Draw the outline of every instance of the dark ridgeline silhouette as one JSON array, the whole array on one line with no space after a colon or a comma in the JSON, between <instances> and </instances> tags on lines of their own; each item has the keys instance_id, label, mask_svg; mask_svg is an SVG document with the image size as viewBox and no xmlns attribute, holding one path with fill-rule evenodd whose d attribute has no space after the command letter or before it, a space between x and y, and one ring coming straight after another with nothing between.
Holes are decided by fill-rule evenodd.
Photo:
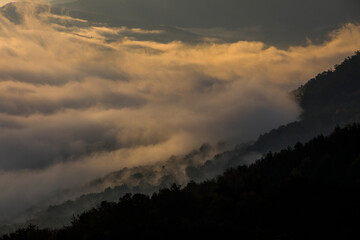
<instances>
[{"instance_id":1,"label":"dark ridgeline silhouette","mask_svg":"<svg viewBox=\"0 0 360 240\"><path fill-rule=\"evenodd\" d=\"M200 180L205 177L216 176L220 171L243 164L245 157L250 153L254 152L264 154L270 151L276 152L289 146L293 146L298 142L304 143L321 134L326 135L330 134L337 125L343 127L352 123L360 123L360 50L354 56L346 58L340 65L335 65L334 70L325 71L291 93L303 110L299 120L279 127L261 135L254 143L240 145L233 149L219 154L212 160L199 167L188 167L187 171L188 175L191 179Z\"/></svg>"},{"instance_id":2,"label":"dark ridgeline silhouette","mask_svg":"<svg viewBox=\"0 0 360 240\"><path fill-rule=\"evenodd\" d=\"M356 122L360 122L360 50L354 56L346 58L340 65L335 65L334 70L328 70L318 75L296 90L292 93L303 110L300 120L280 127L260 136L253 146L249 149L260 152L277 151L288 146L292 146L298 142L305 142L319 134L328 135L337 125L344 126Z\"/></svg>"},{"instance_id":3,"label":"dark ridgeline silhouette","mask_svg":"<svg viewBox=\"0 0 360 240\"><path fill-rule=\"evenodd\" d=\"M355 234L359 235L360 199L360 125L355 124L342 128L337 127L333 133L327 137L320 135L304 145L298 142L293 149L289 148L274 154L270 153L250 166L241 166L227 170L224 174L214 179L199 183L191 182L183 188L175 184L149 196L141 194L126 194L117 202L103 202L97 207L77 216L73 217L71 225L58 230L41 230L32 225L9 235L3 236L0 240L21 239L99 239L152 238L162 239L175 238L223 238L234 236L245 239L324 239L328 237L336 237L340 239L354 239Z\"/></svg>"}]
</instances>

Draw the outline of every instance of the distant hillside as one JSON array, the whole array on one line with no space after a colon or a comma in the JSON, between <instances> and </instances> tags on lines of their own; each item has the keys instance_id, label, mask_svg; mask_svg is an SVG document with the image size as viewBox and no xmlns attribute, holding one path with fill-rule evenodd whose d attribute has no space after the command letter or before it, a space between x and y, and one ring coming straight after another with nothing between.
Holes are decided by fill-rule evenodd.
<instances>
[{"instance_id":1,"label":"distant hillside","mask_svg":"<svg viewBox=\"0 0 360 240\"><path fill-rule=\"evenodd\" d=\"M187 172L190 179L199 181L214 177L226 169L240 165L247 164L255 159L259 155L268 153L270 151L278 151L288 147L292 147L299 142L303 143L321 134L326 135L330 134L337 125L344 126L348 124L360 122L360 52L356 52L355 55L344 60L340 65L336 65L334 70L324 72L318 75L291 93L303 110L299 121L289 123L262 135L252 144L246 144L240 145L231 150L223 152L199 167L189 166Z\"/></svg>"},{"instance_id":2,"label":"distant hillside","mask_svg":"<svg viewBox=\"0 0 360 240\"><path fill-rule=\"evenodd\" d=\"M61 204L53 205L42 211L34 209L29 209L27 222L21 222L17 224L6 225L0 226L0 235L11 232L30 223L38 226L41 228L59 228L69 224L73 215L79 214L96 206L103 201L116 201L119 197L129 193L136 193L151 194L159 189L171 186L173 183L184 184L188 182L185 169L189 166L201 166L207 160L212 158L215 152L222 152L226 146L223 144L214 147L208 144L204 144L199 148L183 156L172 156L167 161L158 163L129 168L124 168L92 181L78 189L72 189L75 193L84 192L91 192L88 194L84 194L76 199L67 201ZM61 195L66 194L72 196L66 189L64 194L58 193Z\"/></svg>"},{"instance_id":3,"label":"distant hillside","mask_svg":"<svg viewBox=\"0 0 360 240\"><path fill-rule=\"evenodd\" d=\"M356 122L360 122L360 52L356 52L355 55L344 60L340 65L336 65L334 70L321 73L293 92L294 95L303 110L300 120L280 127L260 136L254 145L248 149L264 153L268 151L276 151L287 147L292 146L298 142L305 142L319 134L329 134L334 128L337 125L343 126L350 123Z\"/></svg>"},{"instance_id":4,"label":"distant hillside","mask_svg":"<svg viewBox=\"0 0 360 240\"><path fill-rule=\"evenodd\" d=\"M34 226L19 230L15 233L0 238L1 240L22 239L88 239L155 238L159 239L195 237L217 239L235 236L244 239L324 239L330 237L342 239L355 239L360 237L358 229L360 213L360 126L355 124L342 129L338 128L328 137L320 136L303 145L298 143L294 149L283 150L274 154L267 154L264 158L249 166L241 166L235 169L230 169L215 179L198 184L191 182L182 189L177 184L161 190L150 197L142 194L128 194L121 198L119 202L103 202L97 207L73 218L71 226L56 230L40 230Z\"/></svg>"}]
</instances>

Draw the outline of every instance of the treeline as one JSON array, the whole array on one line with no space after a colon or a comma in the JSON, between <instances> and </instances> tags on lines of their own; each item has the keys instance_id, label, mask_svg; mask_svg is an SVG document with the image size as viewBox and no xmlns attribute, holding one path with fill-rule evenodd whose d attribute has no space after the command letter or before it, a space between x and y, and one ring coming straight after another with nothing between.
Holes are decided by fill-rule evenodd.
<instances>
[{"instance_id":1,"label":"treeline","mask_svg":"<svg viewBox=\"0 0 360 240\"><path fill-rule=\"evenodd\" d=\"M360 125L353 124L344 128L337 128L328 138L320 135L304 145L299 143L292 149L288 148L277 153L270 153L250 166L240 166L235 169L230 169L217 178L199 184L191 182L182 188L175 184L170 188L163 189L151 196L140 194L127 194L117 202L103 202L96 208L74 217L70 226L57 230L39 229L35 226L31 226L0 238L1 240L28 239L115 239L138 238L176 239L181 238L221 238L258 239L324 239L328 237L336 237L340 239L354 239L355 234L359 235L360 209Z\"/></svg>"}]
</instances>

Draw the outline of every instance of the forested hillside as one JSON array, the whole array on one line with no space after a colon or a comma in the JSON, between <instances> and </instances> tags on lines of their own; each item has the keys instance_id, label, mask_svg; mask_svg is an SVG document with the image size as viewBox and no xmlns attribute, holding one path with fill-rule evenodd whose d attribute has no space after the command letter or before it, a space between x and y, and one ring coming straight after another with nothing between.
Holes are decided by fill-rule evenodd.
<instances>
[{"instance_id":1,"label":"forested hillside","mask_svg":"<svg viewBox=\"0 0 360 240\"><path fill-rule=\"evenodd\" d=\"M304 143L321 134L326 135L330 134L337 125L342 126L349 124L360 122L360 52L358 51L352 56L347 58L340 64L335 66L333 70L329 70L319 74L302 86L292 92L291 94L299 104L303 111L298 121L293 122L279 127L261 135L253 144L246 144L240 145L233 149L219 154L212 160L199 167L188 167L188 174L191 179L200 180L216 176L220 171L230 167L235 167L239 165L248 163L247 158L253 159L256 154L265 154L270 151L279 151L288 147L292 147L298 142Z\"/></svg>"},{"instance_id":2,"label":"forested hillside","mask_svg":"<svg viewBox=\"0 0 360 240\"><path fill-rule=\"evenodd\" d=\"M15 233L2 237L1 240L20 239L112 239L145 237L161 238L203 237L220 238L236 235L240 239L323 239L328 236L351 240L358 231L358 220L360 216L360 125L353 124L342 129L338 128L328 137L319 136L304 145L299 143L292 149L283 150L277 153L270 153L252 165L227 170L224 174L214 179L199 184L191 182L183 188L177 185L161 190L150 197L142 194L127 194L117 202L102 202L98 207L73 218L71 226L56 230L40 230L34 226L19 230Z\"/></svg>"},{"instance_id":3,"label":"forested hillside","mask_svg":"<svg viewBox=\"0 0 360 240\"><path fill-rule=\"evenodd\" d=\"M336 65L334 70L326 71L318 75L293 92L294 96L303 110L300 120L278 128L260 136L254 145L250 149L256 151L264 152L278 150L294 145L297 141L304 142L309 140L318 134L328 134L333 130L336 125L344 126L347 124L360 121L360 52L357 52L354 56L346 58L340 65Z\"/></svg>"}]
</instances>

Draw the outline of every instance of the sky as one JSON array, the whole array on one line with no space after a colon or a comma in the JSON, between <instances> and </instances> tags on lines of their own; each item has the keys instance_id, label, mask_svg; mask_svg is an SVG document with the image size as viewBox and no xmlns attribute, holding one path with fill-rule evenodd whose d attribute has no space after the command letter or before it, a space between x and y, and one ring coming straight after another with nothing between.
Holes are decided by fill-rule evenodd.
<instances>
[{"instance_id":1,"label":"sky","mask_svg":"<svg viewBox=\"0 0 360 240\"><path fill-rule=\"evenodd\" d=\"M110 24L95 24L84 19L55 14L37 2L17 3L2 9L0 20L0 221L7 221L34 206L57 202L53 197L57 192L78 186L122 168L149 164L168 160L172 155L180 156L200 147L205 141L215 145L220 142L235 144L256 139L258 135L278 126L296 120L302 111L289 96L289 92L321 72L329 69L360 48L360 25L355 22L342 25L327 34L326 40L316 44L309 39L305 45L292 45L285 49L260 41L241 40L229 42L203 38L201 42L191 43L179 41L156 41L166 34L165 28L153 29L129 26L114 26Z\"/></svg>"}]
</instances>

